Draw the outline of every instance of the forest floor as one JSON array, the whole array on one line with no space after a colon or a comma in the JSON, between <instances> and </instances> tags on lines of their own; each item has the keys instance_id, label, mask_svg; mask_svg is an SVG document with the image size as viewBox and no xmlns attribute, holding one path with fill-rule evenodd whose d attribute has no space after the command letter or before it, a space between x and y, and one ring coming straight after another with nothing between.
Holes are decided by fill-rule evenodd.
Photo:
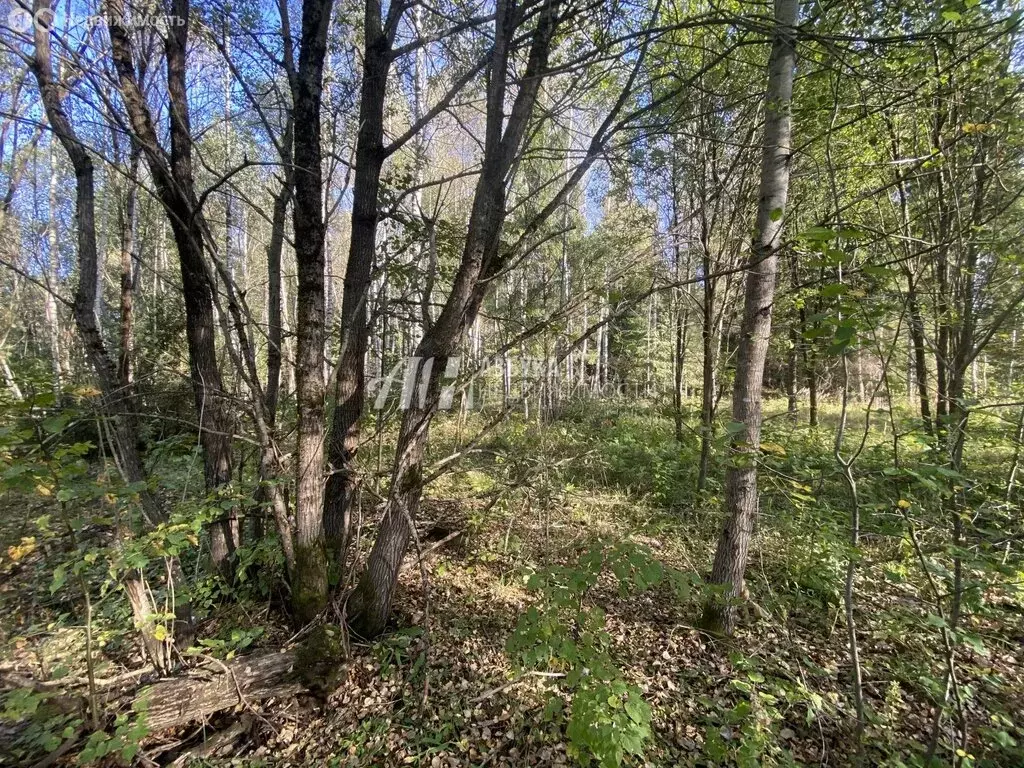
<instances>
[{"instance_id":1,"label":"forest floor","mask_svg":"<svg viewBox=\"0 0 1024 768\"><path fill-rule=\"evenodd\" d=\"M652 708L651 735L639 765L851 765L857 749L842 593L848 508L831 453L831 428L795 427L777 415L766 423L761 512L747 572L753 607L745 609L741 628L731 640L712 639L694 627L700 612L699 576L708 573L720 522L721 492L717 474L703 493L694 493L696 444L679 449L671 435L671 421L655 410L594 408L581 409L544 428L514 420L487 438L460 468L434 485L424 506L424 549L455 531L463 534L428 553L422 570L410 554L401 577L393 630L373 645L349 640L350 653L322 694L260 702L175 732L145 735L140 754L151 764L166 764L202 738L245 717L246 733L220 756L207 756L195 765L472 766L577 765L584 758L566 735L570 693L556 663L530 669L517 666L505 645L527 608L541 599L529 576L561 565L571 570L595 543L633 542L695 587L682 593L664 580L644 590L621 590L614 574L604 572L580 602L603 610L612 659ZM908 537L898 533L906 492L882 476L888 437L874 434L858 472L869 502L856 584L856 610L866 701L871 717L863 737L868 764L920 765L943 680L941 625ZM1024 708L1024 603L1008 584L979 574L978 592L957 652L958 684L969 734L963 765L1021 765L1019 714ZM52 600L38 571L47 569L46 551L25 552L26 532L3 527L0 613L9 618L0 629L0 668L38 681L83 674L80 606ZM200 630L210 654L278 647L295 642L272 596L262 601L250 597L212 610ZM141 664L131 645L99 629L105 677ZM475 426L452 421L439 425L434 458L444 456ZM369 542L374 516L368 513L360 544ZM931 542L937 574L942 548ZM1019 583L1021 561L1009 558ZM553 698L565 699L566 709L550 706ZM1005 456L985 458L1005 466Z\"/></svg>"}]
</instances>

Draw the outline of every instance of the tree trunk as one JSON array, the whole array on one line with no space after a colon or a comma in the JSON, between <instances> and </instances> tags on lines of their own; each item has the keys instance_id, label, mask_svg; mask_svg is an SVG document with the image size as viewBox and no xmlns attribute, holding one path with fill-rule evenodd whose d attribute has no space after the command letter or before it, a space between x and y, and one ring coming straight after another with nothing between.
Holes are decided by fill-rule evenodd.
<instances>
[{"instance_id":1,"label":"tree trunk","mask_svg":"<svg viewBox=\"0 0 1024 768\"><path fill-rule=\"evenodd\" d=\"M368 339L368 304L372 267L375 259L381 170L386 157L383 142L386 83L391 60L391 43L382 26L381 7L379 0L366 0L364 17L366 44L363 54L363 72L353 194L352 228L349 253L345 276L340 323L342 334L334 394L335 406L328 444L328 461L330 468L325 497L324 518L328 547L338 567L342 568L349 531L350 510L357 486L355 462L359 441L359 425L365 402L365 362Z\"/></svg>"},{"instance_id":2,"label":"tree trunk","mask_svg":"<svg viewBox=\"0 0 1024 768\"><path fill-rule=\"evenodd\" d=\"M107 6L112 53L121 93L134 135L154 180L158 197L167 214L178 252L185 304L186 330L191 376L204 460L204 479L208 492L230 483L232 475L232 445L233 419L224 395L216 348L213 286L204 260L203 239L205 224L196 195L192 167L192 138L189 117L186 56L190 9L188 0L171 0L170 13L186 22L169 26L165 42L171 146L169 158L160 145L149 106L138 81L132 55L132 46L123 22L125 12L123 0L110 0ZM223 518L210 525L211 560L215 568L229 579L232 573L233 540L229 520Z\"/></svg>"},{"instance_id":3,"label":"tree trunk","mask_svg":"<svg viewBox=\"0 0 1024 768\"><path fill-rule=\"evenodd\" d=\"M910 270L906 268L905 273L908 280L908 309L910 317L909 327L913 352L914 376L918 393L922 420L927 434L932 435L933 431L931 413L930 398L928 390L928 371L926 359L926 349L924 325L915 283L914 277Z\"/></svg>"},{"instance_id":4,"label":"tree trunk","mask_svg":"<svg viewBox=\"0 0 1024 768\"><path fill-rule=\"evenodd\" d=\"M275 423L280 392L283 336L282 303L282 261L287 210L293 194L292 171L292 122L290 118L280 144L285 153L281 159L285 177L275 198L272 212L270 237L267 248L268 287L267 292L268 342L267 363L267 381L265 391L266 410L271 421Z\"/></svg>"},{"instance_id":5,"label":"tree trunk","mask_svg":"<svg viewBox=\"0 0 1024 768\"><path fill-rule=\"evenodd\" d=\"M309 623L326 606L328 583L323 521L324 486L325 388L324 365L325 319L325 225L323 220L321 127L322 79L332 0L311 0L303 4L299 69L293 90L295 145L295 203L293 207L296 257L298 276L296 323L297 350L296 355L297 441L295 536L295 568L292 580L292 608L298 623Z\"/></svg>"},{"instance_id":6,"label":"tree trunk","mask_svg":"<svg viewBox=\"0 0 1024 768\"><path fill-rule=\"evenodd\" d=\"M213 300L214 288L204 261L203 244L203 223L195 196L192 160L192 136L188 103L186 51L190 9L189 0L172 0L172 13L185 21L184 25L170 25L165 44L168 90L170 105L171 169L175 184L184 193L177 196L182 204L172 211L171 223L179 253L186 308L186 333L197 412L200 416L201 440L204 451L204 473L207 490L214 490L230 484L232 477L232 417L224 392L216 348L216 322ZM210 526L212 565L228 580L232 580L235 543L230 521L226 514Z\"/></svg>"},{"instance_id":7,"label":"tree trunk","mask_svg":"<svg viewBox=\"0 0 1024 768\"><path fill-rule=\"evenodd\" d=\"M812 346L813 342L808 340L804 342L802 355L805 375L808 389L808 404L809 426L813 428L818 426L818 382L815 367L815 361ZM801 310L801 314L804 314L804 310Z\"/></svg>"},{"instance_id":8,"label":"tree trunk","mask_svg":"<svg viewBox=\"0 0 1024 768\"><path fill-rule=\"evenodd\" d=\"M126 482L145 485L147 478L136 444L137 427L132 410L122 405L131 401L131 383L122 389L117 369L105 345L96 317L96 301L98 293L98 252L96 236L94 166L89 152L76 135L61 102L60 85L54 81L48 29L39 24L35 28L35 55L31 65L38 83L46 113L55 135L71 159L76 178L75 218L79 276L73 308L74 319L88 359L96 375L100 391L100 410L112 426L112 448L117 454L117 464ZM163 670L168 665L167 646L154 636L149 620L153 610L140 579L130 576L124 584L142 633L143 643L155 666ZM152 494L144 488L139 494L143 515L149 526L155 526L167 519ZM178 611L183 635L187 635L191 609L183 604ZM49 0L35 0L34 12L50 10ZM181 573L174 560L171 565L172 572Z\"/></svg>"},{"instance_id":9,"label":"tree trunk","mask_svg":"<svg viewBox=\"0 0 1024 768\"><path fill-rule=\"evenodd\" d=\"M787 352L786 386L787 390L787 412L794 422L797 420L799 406L798 397L798 360L799 348L802 341L800 335L803 329L796 326L794 318L789 330L789 348ZM795 252L791 250L789 261L791 290L797 291L799 283L796 256ZM802 300L798 300L800 305L798 311L802 316Z\"/></svg>"},{"instance_id":10,"label":"tree trunk","mask_svg":"<svg viewBox=\"0 0 1024 768\"><path fill-rule=\"evenodd\" d=\"M264 393L264 410L268 432L274 432L280 394L283 343L282 292L282 262L287 212L294 191L292 162L293 122L290 114L280 144L283 180L274 201L271 220L271 231L266 253L268 281L267 294L267 378ZM268 433L268 439L261 449L259 468L259 486L256 493L256 507L253 511L253 538L258 541L264 536L263 504L269 501L281 538L289 579L294 571L294 551L291 526L283 491L277 482L283 469ZM290 35L285 35L287 41L290 46ZM287 27L286 16L282 25Z\"/></svg>"},{"instance_id":11,"label":"tree trunk","mask_svg":"<svg viewBox=\"0 0 1024 768\"><path fill-rule=\"evenodd\" d=\"M798 8L797 0L776 0L773 45L768 67L769 75L765 109L766 113L759 200L754 240L749 263L733 400L733 420L744 427L732 437L725 483L727 520L720 538L710 580L712 584L725 587L724 597L709 599L701 623L713 633L732 634L736 624L736 603L744 593L744 574L758 500L757 493L756 455L760 439L762 383L771 327L778 254L788 193L790 170L791 102L796 57L794 31Z\"/></svg>"},{"instance_id":12,"label":"tree trunk","mask_svg":"<svg viewBox=\"0 0 1024 768\"><path fill-rule=\"evenodd\" d=\"M1017 478L1020 470L1022 447L1024 447L1024 406L1019 411L1016 427L1014 433L1014 451L1006 483L1005 502L1009 505L1014 503L1017 495L1014 491L1018 485Z\"/></svg>"},{"instance_id":13,"label":"tree trunk","mask_svg":"<svg viewBox=\"0 0 1024 768\"><path fill-rule=\"evenodd\" d=\"M217 712L243 705L249 709L255 703L268 698L290 698L305 689L298 679L295 654L272 651L263 654L239 657L227 662L210 659L188 675L158 682L141 690L132 706L146 713L146 726L151 733L159 733L172 728L178 728L196 720L204 720Z\"/></svg>"},{"instance_id":14,"label":"tree trunk","mask_svg":"<svg viewBox=\"0 0 1024 768\"><path fill-rule=\"evenodd\" d=\"M715 369L716 365L714 335L715 280L709 276L711 267L706 221L701 223L704 231L702 238L704 250L703 265L704 277L703 281L702 366L701 448L697 484L698 491L702 491L706 486L712 442L714 437L714 417L716 401Z\"/></svg>"},{"instance_id":15,"label":"tree trunk","mask_svg":"<svg viewBox=\"0 0 1024 768\"><path fill-rule=\"evenodd\" d=\"M683 400L685 395L685 365L689 311L689 307L685 301L682 287L678 285L673 289L675 329L675 340L673 360L673 407L675 438L680 445L684 442ZM690 273L689 256L689 249L685 268L682 263L682 254L679 209L679 193L674 150L671 174L672 213L672 231L674 242L674 276L676 283L680 283Z\"/></svg>"},{"instance_id":16,"label":"tree trunk","mask_svg":"<svg viewBox=\"0 0 1024 768\"><path fill-rule=\"evenodd\" d=\"M448 360L456 351L463 333L473 322L506 256L500 249L500 237L506 215L506 188L509 175L520 149L545 71L556 24L557 0L546 0L538 11L523 79L506 120L507 81L512 42L522 20L506 0L498 0L486 106L485 146L481 172L477 182L461 261L445 306L416 349L416 357L423 362L416 391L421 394L403 414L384 519L369 556L366 569L348 603L350 621L354 632L366 638L379 634L387 622L401 564L410 539L412 525L418 511L423 482L422 465L431 421L438 407L442 379L447 373Z\"/></svg>"},{"instance_id":17,"label":"tree trunk","mask_svg":"<svg viewBox=\"0 0 1024 768\"><path fill-rule=\"evenodd\" d=\"M60 284L59 269L60 265L57 200L57 188L58 172L56 155L52 141L49 150L49 175L48 196L50 220L47 227L47 245L46 282L50 290L43 293L44 312L50 348L53 393L57 401L61 402L65 369L63 362L63 349L57 300L54 294Z\"/></svg>"},{"instance_id":18,"label":"tree trunk","mask_svg":"<svg viewBox=\"0 0 1024 768\"><path fill-rule=\"evenodd\" d=\"M134 258L137 192L137 184L140 155L138 148L133 143L129 151L129 167L127 183L124 193L120 219L121 239L120 270L120 351L118 366L118 372L120 383L126 394L133 385L134 355L134 302L135 280Z\"/></svg>"}]
</instances>

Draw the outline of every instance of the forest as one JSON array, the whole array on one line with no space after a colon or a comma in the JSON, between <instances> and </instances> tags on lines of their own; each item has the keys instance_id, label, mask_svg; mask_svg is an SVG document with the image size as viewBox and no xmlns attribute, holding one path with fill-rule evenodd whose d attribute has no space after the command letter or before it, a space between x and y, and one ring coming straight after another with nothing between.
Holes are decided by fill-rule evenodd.
<instances>
[{"instance_id":1,"label":"forest","mask_svg":"<svg viewBox=\"0 0 1024 768\"><path fill-rule=\"evenodd\" d=\"M1024 767L1024 9L1013 0L0 0L0 766L509 766L951 766Z\"/></svg>"}]
</instances>

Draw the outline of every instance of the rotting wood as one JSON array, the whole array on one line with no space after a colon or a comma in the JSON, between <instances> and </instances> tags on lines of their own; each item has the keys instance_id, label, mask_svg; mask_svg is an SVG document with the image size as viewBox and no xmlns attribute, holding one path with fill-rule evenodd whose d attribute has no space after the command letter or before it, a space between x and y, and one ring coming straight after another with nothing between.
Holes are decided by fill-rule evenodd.
<instances>
[{"instance_id":1,"label":"rotting wood","mask_svg":"<svg viewBox=\"0 0 1024 768\"><path fill-rule=\"evenodd\" d=\"M158 732L194 721L242 704L249 705L263 699L293 697L305 689L294 675L294 656L290 653L272 652L263 655L243 657L221 664L212 661L201 664L183 677L162 681L143 689L134 699L133 708L146 711L146 724L151 732Z\"/></svg>"},{"instance_id":2,"label":"rotting wood","mask_svg":"<svg viewBox=\"0 0 1024 768\"><path fill-rule=\"evenodd\" d=\"M181 754L171 764L170 768L182 768L193 761L214 757L232 747L250 730L255 722L255 718L250 715L244 715L224 730L215 734L198 745Z\"/></svg>"}]
</instances>

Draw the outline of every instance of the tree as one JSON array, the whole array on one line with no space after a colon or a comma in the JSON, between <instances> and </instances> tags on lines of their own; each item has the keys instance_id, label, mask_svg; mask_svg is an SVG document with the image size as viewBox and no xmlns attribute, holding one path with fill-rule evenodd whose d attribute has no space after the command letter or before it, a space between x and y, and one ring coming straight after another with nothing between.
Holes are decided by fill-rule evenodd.
<instances>
[{"instance_id":1,"label":"tree","mask_svg":"<svg viewBox=\"0 0 1024 768\"><path fill-rule=\"evenodd\" d=\"M186 314L186 326L193 391L203 450L205 485L210 493L231 482L233 418L225 395L217 354L214 289L204 256L206 226L193 175L192 143L186 74L190 0L169 0L168 15L177 21L169 25L164 48L169 104L170 152L166 151L159 140L152 114L139 82L126 20L130 18L123 0L110 0L107 5L111 50L121 96L133 137L145 159L175 239L180 264ZM234 542L230 515L222 515L210 528L212 561L230 578Z\"/></svg>"},{"instance_id":2,"label":"tree","mask_svg":"<svg viewBox=\"0 0 1024 768\"><path fill-rule=\"evenodd\" d=\"M321 133L322 80L332 0L303 3L302 30L298 67L293 93L295 184L294 224L298 285L296 321L297 345L296 374L297 424L295 571L292 578L292 604L297 617L303 623L311 621L326 605L328 588L326 551L323 525L325 410L324 352L325 330L324 306L325 234L323 215L323 191Z\"/></svg>"},{"instance_id":3,"label":"tree","mask_svg":"<svg viewBox=\"0 0 1024 768\"><path fill-rule=\"evenodd\" d=\"M729 465L726 472L726 522L718 543L710 583L724 587L724 599L713 597L705 607L702 624L716 634L731 634L736 626L736 602L744 596L744 574L758 503L756 458L760 442L762 385L771 325L778 257L788 194L791 159L791 105L796 58L795 40L798 4L795 0L776 0L772 49L768 64L768 84L765 97L765 119L759 196L754 238L749 258L732 409L733 422L736 426L731 435Z\"/></svg>"},{"instance_id":4,"label":"tree","mask_svg":"<svg viewBox=\"0 0 1024 768\"><path fill-rule=\"evenodd\" d=\"M75 324L99 385L101 412L112 423L112 447L125 482L140 485L139 496L145 521L151 528L168 519L147 486L148 479L136 443L138 424L132 412L134 401L132 382L120 370L108 351L98 324L97 309L99 266L96 230L94 165L88 149L79 138L64 109L60 84L54 79L49 24L34 25L34 58L31 65L53 133L71 160L76 180L75 216L78 265L78 281L73 306ZM149 657L157 668L166 670L171 661L164 639L153 635L151 617L155 611L142 576L128 576L125 587ZM183 603L177 612L181 621L181 640L187 641L189 636L190 608ZM39 19L52 18L49 0L34 0L34 12ZM117 536L131 535L129 529L116 531ZM180 577L180 569L174 564L175 575ZM130 304L126 311L122 303L122 311L130 315Z\"/></svg>"},{"instance_id":5,"label":"tree","mask_svg":"<svg viewBox=\"0 0 1024 768\"><path fill-rule=\"evenodd\" d=\"M543 83L550 74L548 61L558 37L555 33L581 14L583 9L554 0L544 0L535 8L504 0L497 6L494 24L495 34L486 76L484 139L480 173L475 186L465 241L450 292L443 306L415 350L421 394L402 414L384 519L377 534L365 570L349 600L349 618L355 632L369 638L382 632L388 617L401 563L410 541L424 483L423 465L431 421L438 410L443 381L456 375L448 367L467 328L472 325L495 277L517 257L547 220L559 210L565 198L607 148L608 141L646 110L631 112L624 109L632 96L647 50L648 37L642 33L624 82L582 157L548 201L526 224L511 246L501 242L508 211L507 187L519 160ZM519 49L526 49L526 61L517 79L511 69ZM598 48L586 53L599 61ZM512 84L518 79L518 88L512 97Z\"/></svg>"},{"instance_id":6,"label":"tree","mask_svg":"<svg viewBox=\"0 0 1024 768\"><path fill-rule=\"evenodd\" d=\"M329 472L323 517L333 557L343 566L349 534L351 508L358 483L355 461L360 439L359 423L365 409L367 344L369 334L370 284L377 251L377 232L380 215L381 173L386 161L421 132L428 123L449 106L480 66L470 63L430 110L414 110L409 128L393 140L385 144L385 109L390 71L399 58L425 51L432 38L422 34L422 9L417 8L417 22L413 29L414 39L396 49L396 35L414 4L403 0L388 5L386 15L379 0L365 0L363 20L363 64L352 196L352 225L340 319L341 336L337 374L334 384L334 409L328 445ZM449 37L480 22L474 17L445 29L437 38ZM418 82L414 86L419 99L423 96Z\"/></svg>"}]
</instances>

